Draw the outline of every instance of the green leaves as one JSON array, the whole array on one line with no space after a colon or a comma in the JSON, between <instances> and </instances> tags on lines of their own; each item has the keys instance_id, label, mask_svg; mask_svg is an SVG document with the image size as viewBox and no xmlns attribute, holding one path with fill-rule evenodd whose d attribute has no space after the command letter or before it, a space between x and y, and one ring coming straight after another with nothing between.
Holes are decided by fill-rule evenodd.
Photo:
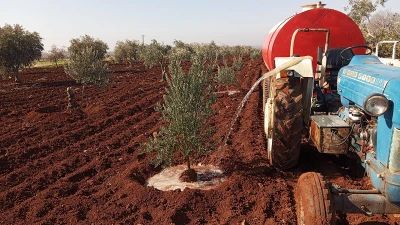
<instances>
[{"instance_id":1,"label":"green leaves","mask_svg":"<svg viewBox=\"0 0 400 225\"><path fill-rule=\"evenodd\" d=\"M138 51L139 59L144 62L145 66L149 68L152 68L156 63L160 64L162 71L162 80L165 80L166 72L166 58L168 55L171 48L171 46L160 43L153 39L150 45L143 45L139 47Z\"/></svg>"},{"instance_id":2,"label":"green leaves","mask_svg":"<svg viewBox=\"0 0 400 225\"><path fill-rule=\"evenodd\" d=\"M120 41L117 42L116 45L114 52L115 58L117 61L122 62L129 62L131 66L132 65L133 61L138 59L138 50L140 45L138 40L125 40L124 42Z\"/></svg>"},{"instance_id":3,"label":"green leaves","mask_svg":"<svg viewBox=\"0 0 400 225\"><path fill-rule=\"evenodd\" d=\"M349 0L349 6L344 9L349 12L348 15L358 24L363 34L367 44L372 45L372 48L376 46L377 42L384 40L396 40L400 39L400 17L397 13L393 13L388 10L378 12L374 13L379 5L383 6L389 0Z\"/></svg>"},{"instance_id":4,"label":"green leaves","mask_svg":"<svg viewBox=\"0 0 400 225\"><path fill-rule=\"evenodd\" d=\"M43 48L42 39L37 32L31 32L24 30L22 26L17 24L13 26L6 24L5 26L0 28L0 66L2 69L3 73L7 73L13 71L15 75L15 81L20 82L18 74L18 69L29 66L36 60L40 59Z\"/></svg>"},{"instance_id":5,"label":"green leaves","mask_svg":"<svg viewBox=\"0 0 400 225\"><path fill-rule=\"evenodd\" d=\"M393 13L389 10L384 10L376 13L371 17L369 22L365 25L366 39L367 42L376 44L378 42L384 40L400 40L400 15L397 13ZM387 50L389 55L391 55L391 48ZM382 50L381 51L385 50L385 46Z\"/></svg>"},{"instance_id":6,"label":"green leaves","mask_svg":"<svg viewBox=\"0 0 400 225\"><path fill-rule=\"evenodd\" d=\"M233 66L231 67L227 66L226 61L223 66L219 67L217 76L216 76L215 80L220 84L226 85L226 86L235 84L237 81L237 75Z\"/></svg>"},{"instance_id":7,"label":"green leaves","mask_svg":"<svg viewBox=\"0 0 400 225\"><path fill-rule=\"evenodd\" d=\"M53 63L57 64L58 61L66 58L67 54L65 49L63 48L57 48L57 46L56 45L52 45L49 56L48 55L48 60Z\"/></svg>"},{"instance_id":8,"label":"green leaves","mask_svg":"<svg viewBox=\"0 0 400 225\"><path fill-rule=\"evenodd\" d=\"M102 60L107 49L108 48L106 44L100 40L95 40L91 37L86 35L80 39L71 39L71 45L68 49L70 54L70 63L65 65L64 69L66 73L78 83L85 85L94 85L99 87L103 87L109 82L110 78L107 67L106 65L103 65Z\"/></svg>"},{"instance_id":9,"label":"green leaves","mask_svg":"<svg viewBox=\"0 0 400 225\"><path fill-rule=\"evenodd\" d=\"M250 55L251 59L254 60L255 60L261 57L262 55L262 51L261 49L257 49L253 48L252 50L251 48Z\"/></svg>"},{"instance_id":10,"label":"green leaves","mask_svg":"<svg viewBox=\"0 0 400 225\"><path fill-rule=\"evenodd\" d=\"M237 46L233 47L225 46L218 46L213 42L206 44L192 43L194 44L187 44L177 40L173 41L175 46L171 49L159 44L154 39L150 45L140 47L140 58L145 61L146 65L151 66L156 62L166 58L165 52L169 51L169 70L170 76L165 77L168 84L168 88L165 96L163 104L159 104L156 109L161 112L165 126L161 127L159 132L151 138L149 142L144 145L144 152L156 152L157 155L154 161L156 165L169 165L174 162L177 153L183 155L190 167L190 158L202 155L206 155L214 150L214 142L211 137L215 131L213 127L208 126L209 120L213 114L212 105L216 99L214 94L215 86L214 81L225 84L233 84L237 82L237 73L243 66L243 55L250 54L253 48L244 46ZM191 66L186 75L182 68L180 63L184 60L190 60ZM232 65L228 67L228 59L233 61ZM216 69L218 67L218 74L214 78Z\"/></svg>"},{"instance_id":11,"label":"green leaves","mask_svg":"<svg viewBox=\"0 0 400 225\"><path fill-rule=\"evenodd\" d=\"M155 160L156 165L164 164L167 165L172 164L174 153L179 152L187 158L197 155L208 154L213 148L211 139L212 129L206 125L211 115L213 114L212 105L215 100L211 80L213 71L198 58L193 58L192 65L187 75L183 73L179 60L171 61L169 68L171 77L167 79L168 87L166 95L164 97L164 103L158 107L162 113L162 118L166 125L162 127L155 138L145 145L145 151L153 151L157 152L157 156Z\"/></svg>"},{"instance_id":12,"label":"green leaves","mask_svg":"<svg viewBox=\"0 0 400 225\"><path fill-rule=\"evenodd\" d=\"M378 5L380 5L384 6L384 3L388 1L389 0L374 0L376 1L370 0L349 0L349 6L345 7L345 11L350 10L348 14L356 23L360 25L364 24L368 22L372 14L372 13L376 11Z\"/></svg>"},{"instance_id":13,"label":"green leaves","mask_svg":"<svg viewBox=\"0 0 400 225\"><path fill-rule=\"evenodd\" d=\"M83 50L87 48L90 48L94 55L93 56L94 60L103 60L106 53L108 49L108 45L102 41L98 39L94 39L94 38L88 35L86 35L79 38L74 39L70 40L71 44L68 50L71 59L79 57L80 54L83 54Z\"/></svg>"}]
</instances>

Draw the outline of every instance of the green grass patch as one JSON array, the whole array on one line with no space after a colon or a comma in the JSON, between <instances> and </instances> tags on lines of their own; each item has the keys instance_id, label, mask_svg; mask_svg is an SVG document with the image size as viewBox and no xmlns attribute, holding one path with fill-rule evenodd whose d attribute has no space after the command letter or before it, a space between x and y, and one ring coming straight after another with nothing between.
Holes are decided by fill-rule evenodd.
<instances>
[{"instance_id":1,"label":"green grass patch","mask_svg":"<svg viewBox=\"0 0 400 225\"><path fill-rule=\"evenodd\" d=\"M36 61L33 65L33 67L38 67L45 68L56 67L56 64L49 61L41 60L40 61ZM65 59L67 60L60 60L57 62L58 66L62 66L69 62L71 60Z\"/></svg>"}]
</instances>

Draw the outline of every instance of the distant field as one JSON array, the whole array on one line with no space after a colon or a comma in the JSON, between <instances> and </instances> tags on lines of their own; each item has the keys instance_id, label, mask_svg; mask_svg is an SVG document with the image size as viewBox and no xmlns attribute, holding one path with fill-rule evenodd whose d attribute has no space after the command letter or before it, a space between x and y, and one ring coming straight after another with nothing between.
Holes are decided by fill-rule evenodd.
<instances>
[{"instance_id":1,"label":"distant field","mask_svg":"<svg viewBox=\"0 0 400 225\"><path fill-rule=\"evenodd\" d=\"M56 64L49 61L43 60L39 60L41 61L36 61L33 66L34 67L56 67ZM69 62L68 58L67 60L61 60L57 62L58 66L62 66L67 63Z\"/></svg>"},{"instance_id":2,"label":"distant field","mask_svg":"<svg viewBox=\"0 0 400 225\"><path fill-rule=\"evenodd\" d=\"M42 60L34 62L33 67L36 68L51 68L56 67L56 64L46 60ZM71 61L68 59L64 60L61 60L57 62L58 66L62 66ZM106 62L110 62L114 60L107 58L102 61Z\"/></svg>"}]
</instances>

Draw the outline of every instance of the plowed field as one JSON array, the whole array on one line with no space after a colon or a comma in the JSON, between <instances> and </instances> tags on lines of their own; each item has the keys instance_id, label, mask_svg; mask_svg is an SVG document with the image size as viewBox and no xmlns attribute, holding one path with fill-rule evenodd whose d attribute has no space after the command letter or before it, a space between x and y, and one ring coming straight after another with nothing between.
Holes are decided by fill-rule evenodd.
<instances>
[{"instance_id":1,"label":"plowed field","mask_svg":"<svg viewBox=\"0 0 400 225\"><path fill-rule=\"evenodd\" d=\"M162 167L155 167L150 163L155 154L141 154L141 146L161 127L160 113L153 110L157 103L162 101L166 86L166 82L160 82L160 68L146 69L140 62L131 67L119 64L111 65L112 81L104 90L86 86L82 96L82 87L76 84L64 73L63 68L36 68L24 71L21 76L23 84L16 84L9 80L0 82L0 224L235 224L296 224L294 189L299 175L304 172L315 171L322 173L327 180L348 188L370 188L368 178L362 178L356 173L350 160L317 154L312 147L303 147L299 166L289 171L281 171L269 166L266 157L260 96L260 92L257 88L245 106L233 130L228 146L199 161L204 164L218 165L225 172L226 180L214 189L206 191L189 189L163 192L144 185L148 178L161 171ZM216 113L211 122L217 130L215 136L221 144L238 105L251 86L261 74L262 60L251 61L247 58L238 78L238 84L227 89L220 89L214 108ZM339 218L338 224L395 224L400 219L393 216L379 215L371 217L360 215L350 215ZM82 106L83 113L72 113L67 110L67 98L66 89L72 86ZM184 159L177 157L177 164L184 163ZM240 91L229 95L226 90Z\"/></svg>"}]
</instances>

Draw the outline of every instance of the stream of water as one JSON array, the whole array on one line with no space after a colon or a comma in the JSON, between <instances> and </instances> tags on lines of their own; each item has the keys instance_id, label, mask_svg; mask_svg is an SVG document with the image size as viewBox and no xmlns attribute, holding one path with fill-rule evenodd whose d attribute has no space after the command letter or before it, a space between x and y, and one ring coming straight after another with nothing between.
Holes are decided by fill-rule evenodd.
<instances>
[{"instance_id":1,"label":"stream of water","mask_svg":"<svg viewBox=\"0 0 400 225\"><path fill-rule=\"evenodd\" d=\"M224 156L226 146L232 131L233 127L237 120L237 119L245 104L248 100L250 96L254 91L257 86L261 83L261 81L270 77L273 75L275 75L281 71L298 64L299 63L303 60L313 58L309 56L304 56L306 57L295 57L290 61L289 61L274 69L268 72L259 78L253 85L247 93L239 105L230 124L228 131L224 139L223 145L218 148L219 152L217 167L219 166L223 156Z\"/></svg>"}]
</instances>

